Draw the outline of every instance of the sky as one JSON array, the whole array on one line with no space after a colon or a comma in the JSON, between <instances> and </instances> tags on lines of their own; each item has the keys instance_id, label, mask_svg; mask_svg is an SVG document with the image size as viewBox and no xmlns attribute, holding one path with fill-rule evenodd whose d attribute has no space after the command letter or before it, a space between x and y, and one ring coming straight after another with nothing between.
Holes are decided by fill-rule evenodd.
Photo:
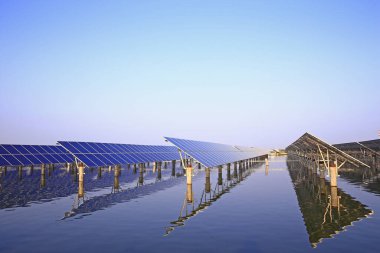
<instances>
[{"instance_id":1,"label":"sky","mask_svg":"<svg viewBox=\"0 0 380 253\"><path fill-rule=\"evenodd\" d=\"M380 128L380 0L340 1L204 1L68 1L36 1L0 0L0 143L23 144L54 144L60 140L147 144L164 144L163 136L175 137L240 145L277 148L286 147L305 132L309 132L331 143L377 139Z\"/></svg>"}]
</instances>

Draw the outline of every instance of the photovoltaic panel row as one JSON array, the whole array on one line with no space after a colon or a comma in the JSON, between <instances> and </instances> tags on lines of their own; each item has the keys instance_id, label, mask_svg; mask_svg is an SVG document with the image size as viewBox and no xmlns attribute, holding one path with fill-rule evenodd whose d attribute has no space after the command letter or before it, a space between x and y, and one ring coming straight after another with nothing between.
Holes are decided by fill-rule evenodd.
<instances>
[{"instance_id":1,"label":"photovoltaic panel row","mask_svg":"<svg viewBox=\"0 0 380 253\"><path fill-rule=\"evenodd\" d=\"M59 164L68 162L69 163L73 162L74 160L73 156L69 154L66 150L59 146L45 145L18 145L4 144L0 144L0 166L27 166L45 164Z\"/></svg>"},{"instance_id":2,"label":"photovoltaic panel row","mask_svg":"<svg viewBox=\"0 0 380 253\"><path fill-rule=\"evenodd\" d=\"M113 165L132 164L159 161L164 161L179 160L179 154L177 148L172 146L144 145L121 144L86 142L79 142L59 141L58 143L79 160L89 167L111 166Z\"/></svg>"},{"instance_id":3,"label":"photovoltaic panel row","mask_svg":"<svg viewBox=\"0 0 380 253\"><path fill-rule=\"evenodd\" d=\"M257 157L251 148L242 148L244 147L236 148L235 146L222 144L199 141L189 140L167 137L164 138L184 152L202 164L207 167L213 167L226 164L244 160L255 157Z\"/></svg>"}]
</instances>

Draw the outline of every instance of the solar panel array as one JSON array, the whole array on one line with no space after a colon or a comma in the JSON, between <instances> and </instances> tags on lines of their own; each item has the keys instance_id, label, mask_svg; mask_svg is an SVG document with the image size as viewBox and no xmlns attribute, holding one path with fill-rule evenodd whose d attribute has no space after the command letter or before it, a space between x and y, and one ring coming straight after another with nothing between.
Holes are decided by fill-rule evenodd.
<instances>
[{"instance_id":1,"label":"solar panel array","mask_svg":"<svg viewBox=\"0 0 380 253\"><path fill-rule=\"evenodd\" d=\"M179 154L177 148L173 146L138 145L126 144L99 143L89 142L77 142L59 141L58 143L64 147L69 152L75 156L78 160L82 162L88 167L112 166L113 165L131 164L160 161L164 161L179 160Z\"/></svg>"},{"instance_id":2,"label":"solar panel array","mask_svg":"<svg viewBox=\"0 0 380 253\"><path fill-rule=\"evenodd\" d=\"M234 146L207 142L190 140L181 139L168 137L163 137L167 140L176 146L181 150L208 168L244 160L255 157L260 156L254 152L252 148L244 147L240 147L238 148Z\"/></svg>"},{"instance_id":3,"label":"solar panel array","mask_svg":"<svg viewBox=\"0 0 380 253\"><path fill-rule=\"evenodd\" d=\"M65 149L59 146L39 145L0 145L0 166L27 166L45 164L51 164L70 163L74 161L73 156L68 153Z\"/></svg>"}]
</instances>

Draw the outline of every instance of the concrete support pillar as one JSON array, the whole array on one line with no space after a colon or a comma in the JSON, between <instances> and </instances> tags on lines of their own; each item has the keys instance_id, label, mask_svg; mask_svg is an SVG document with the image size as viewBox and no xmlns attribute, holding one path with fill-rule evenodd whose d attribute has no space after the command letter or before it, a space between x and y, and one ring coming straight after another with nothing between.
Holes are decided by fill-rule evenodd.
<instances>
[{"instance_id":1,"label":"concrete support pillar","mask_svg":"<svg viewBox=\"0 0 380 253\"><path fill-rule=\"evenodd\" d=\"M153 163L153 167L152 170L154 174L155 172L157 167L157 163L159 162L155 162Z\"/></svg>"},{"instance_id":2,"label":"concrete support pillar","mask_svg":"<svg viewBox=\"0 0 380 253\"><path fill-rule=\"evenodd\" d=\"M240 182L242 180L243 172L243 168L241 167L239 168L239 172L238 181Z\"/></svg>"},{"instance_id":3,"label":"concrete support pillar","mask_svg":"<svg viewBox=\"0 0 380 253\"><path fill-rule=\"evenodd\" d=\"M330 168L329 166L330 174L330 185L333 187L337 187L337 178L338 174L337 169L337 165L333 163L330 163Z\"/></svg>"},{"instance_id":4,"label":"concrete support pillar","mask_svg":"<svg viewBox=\"0 0 380 253\"><path fill-rule=\"evenodd\" d=\"M238 163L234 162L233 175L234 178L237 178L238 177L237 168L237 164Z\"/></svg>"},{"instance_id":5,"label":"concrete support pillar","mask_svg":"<svg viewBox=\"0 0 380 253\"><path fill-rule=\"evenodd\" d=\"M211 189L210 174L210 168L206 168L205 171L206 178L205 183L205 191L206 193L210 193Z\"/></svg>"},{"instance_id":6,"label":"concrete support pillar","mask_svg":"<svg viewBox=\"0 0 380 253\"><path fill-rule=\"evenodd\" d=\"M35 166L31 165L29 171L29 175L33 175L34 171L34 167Z\"/></svg>"},{"instance_id":7,"label":"concrete support pillar","mask_svg":"<svg viewBox=\"0 0 380 253\"><path fill-rule=\"evenodd\" d=\"M172 169L171 176L173 176L174 177L176 173L176 169L175 171L176 167L176 162L174 159L172 162Z\"/></svg>"},{"instance_id":8,"label":"concrete support pillar","mask_svg":"<svg viewBox=\"0 0 380 253\"><path fill-rule=\"evenodd\" d=\"M186 178L187 184L192 184L192 166L190 165L189 164L186 168Z\"/></svg>"},{"instance_id":9,"label":"concrete support pillar","mask_svg":"<svg viewBox=\"0 0 380 253\"><path fill-rule=\"evenodd\" d=\"M100 179L102 176L102 167L99 167L98 170L97 178Z\"/></svg>"},{"instance_id":10,"label":"concrete support pillar","mask_svg":"<svg viewBox=\"0 0 380 253\"><path fill-rule=\"evenodd\" d=\"M50 177L52 173L52 169L53 171L51 164L49 164L47 170L48 168L48 177Z\"/></svg>"},{"instance_id":11,"label":"concrete support pillar","mask_svg":"<svg viewBox=\"0 0 380 253\"><path fill-rule=\"evenodd\" d=\"M231 165L229 162L227 165L227 180L230 181L231 179L231 168L230 170Z\"/></svg>"},{"instance_id":12,"label":"concrete support pillar","mask_svg":"<svg viewBox=\"0 0 380 253\"><path fill-rule=\"evenodd\" d=\"M167 169L167 162L165 161L164 165L164 169Z\"/></svg>"},{"instance_id":13,"label":"concrete support pillar","mask_svg":"<svg viewBox=\"0 0 380 253\"><path fill-rule=\"evenodd\" d=\"M23 173L22 166L19 166L18 169L18 179L21 180L22 180Z\"/></svg>"},{"instance_id":14,"label":"concrete support pillar","mask_svg":"<svg viewBox=\"0 0 380 253\"><path fill-rule=\"evenodd\" d=\"M139 179L138 181L139 185L143 185L144 179L143 175L144 171L143 164L140 164L139 167Z\"/></svg>"},{"instance_id":15,"label":"concrete support pillar","mask_svg":"<svg viewBox=\"0 0 380 253\"><path fill-rule=\"evenodd\" d=\"M158 163L157 174L157 179L160 180L161 180L162 176L161 169L161 163Z\"/></svg>"},{"instance_id":16,"label":"concrete support pillar","mask_svg":"<svg viewBox=\"0 0 380 253\"><path fill-rule=\"evenodd\" d=\"M82 181L78 181L78 198L83 198L84 196L84 182Z\"/></svg>"},{"instance_id":17,"label":"concrete support pillar","mask_svg":"<svg viewBox=\"0 0 380 253\"><path fill-rule=\"evenodd\" d=\"M201 167L201 163L198 163L198 168L200 171Z\"/></svg>"},{"instance_id":18,"label":"concrete support pillar","mask_svg":"<svg viewBox=\"0 0 380 253\"><path fill-rule=\"evenodd\" d=\"M45 170L45 166L43 163L41 166L41 172L40 185L41 187L45 187L46 183Z\"/></svg>"},{"instance_id":19,"label":"concrete support pillar","mask_svg":"<svg viewBox=\"0 0 380 253\"><path fill-rule=\"evenodd\" d=\"M265 165L268 166L269 166L269 162L268 158L265 158Z\"/></svg>"},{"instance_id":20,"label":"concrete support pillar","mask_svg":"<svg viewBox=\"0 0 380 253\"><path fill-rule=\"evenodd\" d=\"M82 181L83 183L84 179L84 165L83 163L79 163L78 168L78 181Z\"/></svg>"},{"instance_id":21,"label":"concrete support pillar","mask_svg":"<svg viewBox=\"0 0 380 253\"><path fill-rule=\"evenodd\" d=\"M136 174L137 172L137 164L133 164L133 173Z\"/></svg>"},{"instance_id":22,"label":"concrete support pillar","mask_svg":"<svg viewBox=\"0 0 380 253\"><path fill-rule=\"evenodd\" d=\"M220 166L218 168L218 185L223 185L222 169L224 167Z\"/></svg>"},{"instance_id":23,"label":"concrete support pillar","mask_svg":"<svg viewBox=\"0 0 380 253\"><path fill-rule=\"evenodd\" d=\"M114 175L114 189L117 190L120 188L120 184L119 180L121 172L120 170L121 170L120 166L116 166L115 168Z\"/></svg>"}]
</instances>

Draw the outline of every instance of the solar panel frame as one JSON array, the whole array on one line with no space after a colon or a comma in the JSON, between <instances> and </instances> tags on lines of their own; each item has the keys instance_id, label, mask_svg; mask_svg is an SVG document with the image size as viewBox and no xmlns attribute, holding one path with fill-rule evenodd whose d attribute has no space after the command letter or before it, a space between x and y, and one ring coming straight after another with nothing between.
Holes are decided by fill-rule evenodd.
<instances>
[{"instance_id":1,"label":"solar panel frame","mask_svg":"<svg viewBox=\"0 0 380 253\"><path fill-rule=\"evenodd\" d=\"M73 162L74 158L67 153L67 151L59 146L39 145L28 145L0 144L0 166L28 166L44 164L59 164L69 162Z\"/></svg>"},{"instance_id":2,"label":"solar panel frame","mask_svg":"<svg viewBox=\"0 0 380 253\"><path fill-rule=\"evenodd\" d=\"M88 167L97 167L115 165L129 164L150 162L166 160L179 160L179 155L176 147L172 147L164 146L124 144L89 142L80 142L60 141L57 143L68 152L70 153L80 161L84 163Z\"/></svg>"},{"instance_id":3,"label":"solar panel frame","mask_svg":"<svg viewBox=\"0 0 380 253\"><path fill-rule=\"evenodd\" d=\"M256 157L255 153L248 148L244 148L247 150L241 150L234 146L230 145L199 141L190 140L167 137L163 137L168 141L179 148L183 152L196 160L206 167L214 167L226 164L245 160Z\"/></svg>"}]
</instances>

